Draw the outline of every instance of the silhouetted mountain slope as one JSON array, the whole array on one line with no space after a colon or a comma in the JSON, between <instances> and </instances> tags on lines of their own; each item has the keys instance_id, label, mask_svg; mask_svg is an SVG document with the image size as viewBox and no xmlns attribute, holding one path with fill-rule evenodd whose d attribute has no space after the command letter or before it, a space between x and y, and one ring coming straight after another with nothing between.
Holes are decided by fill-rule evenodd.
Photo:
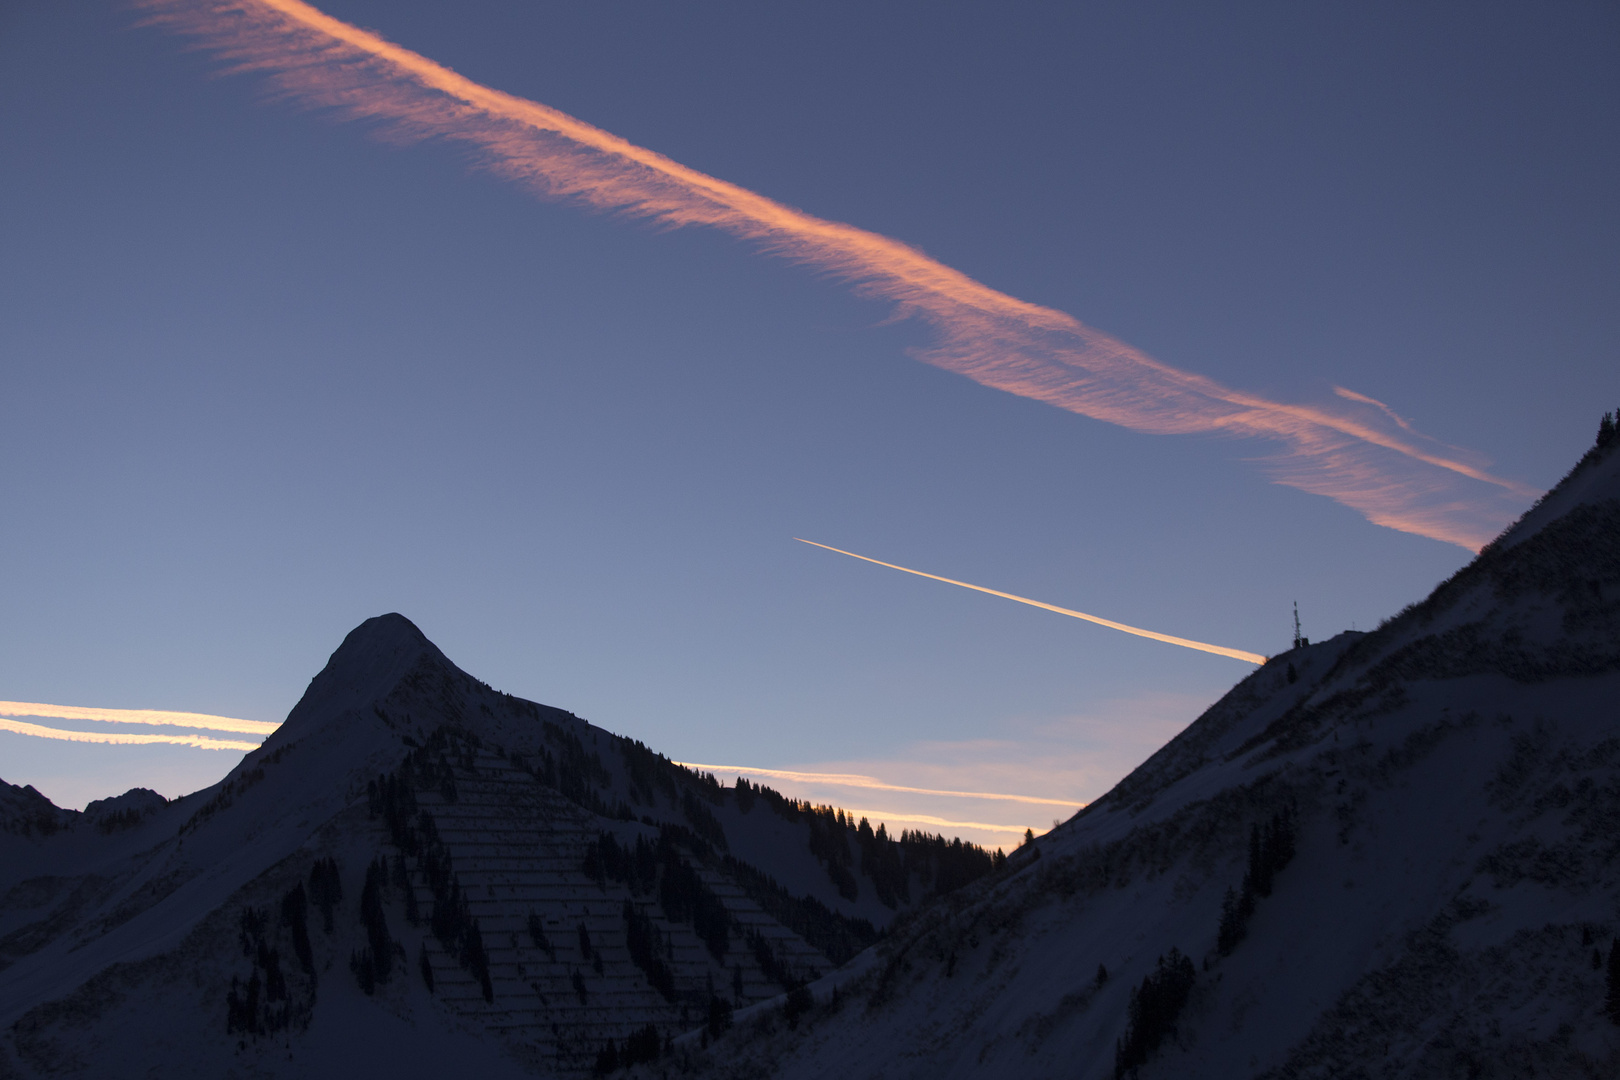
<instances>
[{"instance_id":1,"label":"silhouetted mountain slope","mask_svg":"<svg viewBox=\"0 0 1620 1080\"><path fill-rule=\"evenodd\" d=\"M1620 437L1610 436L1522 520L1430 596L1369 634L1347 634L1272 658L1090 808L1006 859L927 836L892 837L745 782L729 789L564 712L501 694L460 671L401 615L370 619L347 637L280 729L216 787L168 803L140 789L73 814L28 788L0 785L0 1077L604 1073L627 1068L738 1077L1163 1076L1612 1076L1620 1073Z\"/></svg>"},{"instance_id":2,"label":"silhouetted mountain slope","mask_svg":"<svg viewBox=\"0 0 1620 1080\"><path fill-rule=\"evenodd\" d=\"M898 910L994 869L991 854L923 837L890 838L827 808L810 808L745 782L729 789L562 711L501 694L460 671L402 615L375 617L350 633L280 728L218 786L170 803L139 789L72 814L30 789L0 789L0 1064L21 1075L108 1074L129 1070L216 1076L233 1069L328 1076L352 1031L386 1042L367 1050L414 1073L427 1061L484 1060L486 1069L588 1071L604 1048L640 1033L654 1043L817 977L872 943Z\"/></svg>"},{"instance_id":3,"label":"silhouetted mountain slope","mask_svg":"<svg viewBox=\"0 0 1620 1080\"><path fill-rule=\"evenodd\" d=\"M1050 1076L1483 1077L1620 1075L1620 948L1620 514L1620 439L1610 437L1524 519L1430 596L1369 634L1347 634L1272 658L1094 805L1010 858L1008 869L901 918L877 947L868 973L844 981L835 1002L823 984L791 1032L778 1009L749 1016L696 1068L721 1076L854 1077Z\"/></svg>"}]
</instances>

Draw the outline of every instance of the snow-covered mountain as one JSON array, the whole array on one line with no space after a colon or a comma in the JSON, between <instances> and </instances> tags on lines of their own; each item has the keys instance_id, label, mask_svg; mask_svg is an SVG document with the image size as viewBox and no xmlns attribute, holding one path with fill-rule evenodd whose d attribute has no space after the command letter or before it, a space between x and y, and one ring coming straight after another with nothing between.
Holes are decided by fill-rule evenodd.
<instances>
[{"instance_id":1,"label":"snow-covered mountain","mask_svg":"<svg viewBox=\"0 0 1620 1080\"><path fill-rule=\"evenodd\" d=\"M673 1036L814 979L866 948L899 912L1001 865L990 852L919 835L899 837L743 782L730 789L564 712L501 694L460 671L403 616L372 618L349 635L280 728L218 786L171 802L141 788L75 812L58 809L32 788L0 788L0 1076L348 1075L386 1065L417 1076L430 1065L504 1075L589 1072L609 1043L647 1057Z\"/></svg>"},{"instance_id":2,"label":"snow-covered mountain","mask_svg":"<svg viewBox=\"0 0 1620 1080\"><path fill-rule=\"evenodd\" d=\"M1620 440L1605 417L1606 440L1524 519L1450 580L1371 634L1349 633L1272 658L1094 805L1010 858L1008 869L898 920L859 979L844 982L836 999L824 987L791 1029L774 1010L757 1011L694 1065L711 1075L807 1077L1426 1077L1620 1077L1620 651Z\"/></svg>"},{"instance_id":3,"label":"snow-covered mountain","mask_svg":"<svg viewBox=\"0 0 1620 1080\"><path fill-rule=\"evenodd\" d=\"M372 619L351 633L278 732L217 787L171 802L138 790L73 814L30 789L0 785L0 1076L524 1075L619 1071L747 1077L1156 1076L1242 1077L1620 1076L1620 712L1620 438L1612 436L1515 527L1431 595L1371 633L1344 635L1272 658L1090 808L1005 859L931 838L892 838L748 784L728 789L564 712L503 695L462 673L400 615Z\"/></svg>"}]
</instances>

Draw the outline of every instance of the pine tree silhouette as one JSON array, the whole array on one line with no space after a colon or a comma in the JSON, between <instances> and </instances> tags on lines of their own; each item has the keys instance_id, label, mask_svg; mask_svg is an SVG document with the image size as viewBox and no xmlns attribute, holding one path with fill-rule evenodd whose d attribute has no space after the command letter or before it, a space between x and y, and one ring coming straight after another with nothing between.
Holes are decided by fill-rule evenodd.
<instances>
[{"instance_id":1,"label":"pine tree silhouette","mask_svg":"<svg viewBox=\"0 0 1620 1080\"><path fill-rule=\"evenodd\" d=\"M1176 1022L1190 995L1196 979L1196 970L1191 960L1173 947L1167 956L1159 956L1156 971L1146 976L1140 986L1132 990L1126 1032L1116 1043L1115 1076L1117 1080L1136 1070L1147 1061L1165 1040L1176 1033Z\"/></svg>"},{"instance_id":2,"label":"pine tree silhouette","mask_svg":"<svg viewBox=\"0 0 1620 1080\"><path fill-rule=\"evenodd\" d=\"M1611 945L1607 965L1607 981L1606 1010L1610 1018L1615 1024L1620 1025L1620 937L1617 937Z\"/></svg>"},{"instance_id":3,"label":"pine tree silhouette","mask_svg":"<svg viewBox=\"0 0 1620 1080\"><path fill-rule=\"evenodd\" d=\"M1604 447L1613 440L1620 428L1620 409L1613 414L1606 412L1601 419L1595 445L1600 448Z\"/></svg>"}]
</instances>

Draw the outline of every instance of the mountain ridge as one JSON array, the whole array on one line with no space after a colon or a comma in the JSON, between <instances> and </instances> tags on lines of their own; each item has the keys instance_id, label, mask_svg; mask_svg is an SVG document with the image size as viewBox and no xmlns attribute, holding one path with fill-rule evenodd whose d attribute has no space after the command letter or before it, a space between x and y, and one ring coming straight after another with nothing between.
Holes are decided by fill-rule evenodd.
<instances>
[{"instance_id":1,"label":"mountain ridge","mask_svg":"<svg viewBox=\"0 0 1620 1080\"><path fill-rule=\"evenodd\" d=\"M729 1037L696 1067L714 1075L945 1077L986 1075L1071 1076L1610 1076L1620 1069L1620 1029L1606 1014L1603 963L1620 930L1620 441L1610 436L1511 530L1445 583L1370 634L1349 633L1271 658L1105 795L1009 859L1008 869L905 916L877 946L872 972L801 1016L796 1031L766 1015ZM1287 860L1265 856L1286 832Z\"/></svg>"},{"instance_id":2,"label":"mountain ridge","mask_svg":"<svg viewBox=\"0 0 1620 1080\"><path fill-rule=\"evenodd\" d=\"M477 1068L492 1076L669 1068L725 1077L1173 1076L1608 1076L1620 1069L1620 1030L1606 1017L1600 951L1620 939L1620 446L1611 436L1498 541L1432 592L1369 633L1347 633L1272 657L1100 799L1006 858L923 834L898 837L741 781L732 789L564 711L502 694L459 669L402 614L370 618L346 636L280 728L215 787L168 803L132 791L82 814L59 810L31 788L0 787L0 1077L107 1074L140 1065L174 1075L328 1076L355 1068Z\"/></svg>"},{"instance_id":3,"label":"mountain ridge","mask_svg":"<svg viewBox=\"0 0 1620 1080\"><path fill-rule=\"evenodd\" d=\"M173 1050L139 1020L157 986L191 1001L195 1018L177 1022L197 1045L197 1075L258 1061L272 1043L292 1052L295 1073L308 1072L334 1009L354 1023L382 1023L375 1009L471 1052L571 1073L590 1069L601 1046L652 1026L673 1036L712 1008L730 1011L815 978L871 941L898 910L993 867L989 852L920 835L892 838L830 808L812 808L745 781L730 789L564 711L502 694L459 669L402 614L373 617L349 632L280 728L214 787L167 803L132 791L87 814L58 811L30 788L0 791L0 810L33 825L0 835L0 1064L22 1073L94 1070L131 1056L159 1063ZM318 934L274 915L328 902L337 919Z\"/></svg>"}]
</instances>

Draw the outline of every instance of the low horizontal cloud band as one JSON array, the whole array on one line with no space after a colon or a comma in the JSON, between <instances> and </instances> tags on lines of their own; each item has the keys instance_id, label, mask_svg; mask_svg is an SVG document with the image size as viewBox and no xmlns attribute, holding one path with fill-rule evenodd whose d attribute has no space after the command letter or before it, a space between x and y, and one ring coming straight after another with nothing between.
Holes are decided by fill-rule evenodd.
<instances>
[{"instance_id":1,"label":"low horizontal cloud band","mask_svg":"<svg viewBox=\"0 0 1620 1080\"><path fill-rule=\"evenodd\" d=\"M258 721L196 713L156 710L127 710L66 706L33 702L0 701L0 717L33 717L113 723L179 727L267 735L278 729L279 723Z\"/></svg>"},{"instance_id":2,"label":"low horizontal cloud band","mask_svg":"<svg viewBox=\"0 0 1620 1080\"><path fill-rule=\"evenodd\" d=\"M154 745L165 744L187 746L201 749L251 751L260 747L256 742L218 739L201 735L177 734L142 734L123 732L90 732L61 729L0 718L0 730L23 735L74 742L133 745Z\"/></svg>"},{"instance_id":3,"label":"low horizontal cloud band","mask_svg":"<svg viewBox=\"0 0 1620 1080\"><path fill-rule=\"evenodd\" d=\"M720 774L743 774L840 787L870 789L915 794L1049 805L1078 809L1085 804L1075 800L1063 800L1013 794L921 788L886 783L874 777L858 774L819 773L729 765L715 765L686 762L675 762L688 768Z\"/></svg>"}]
</instances>

